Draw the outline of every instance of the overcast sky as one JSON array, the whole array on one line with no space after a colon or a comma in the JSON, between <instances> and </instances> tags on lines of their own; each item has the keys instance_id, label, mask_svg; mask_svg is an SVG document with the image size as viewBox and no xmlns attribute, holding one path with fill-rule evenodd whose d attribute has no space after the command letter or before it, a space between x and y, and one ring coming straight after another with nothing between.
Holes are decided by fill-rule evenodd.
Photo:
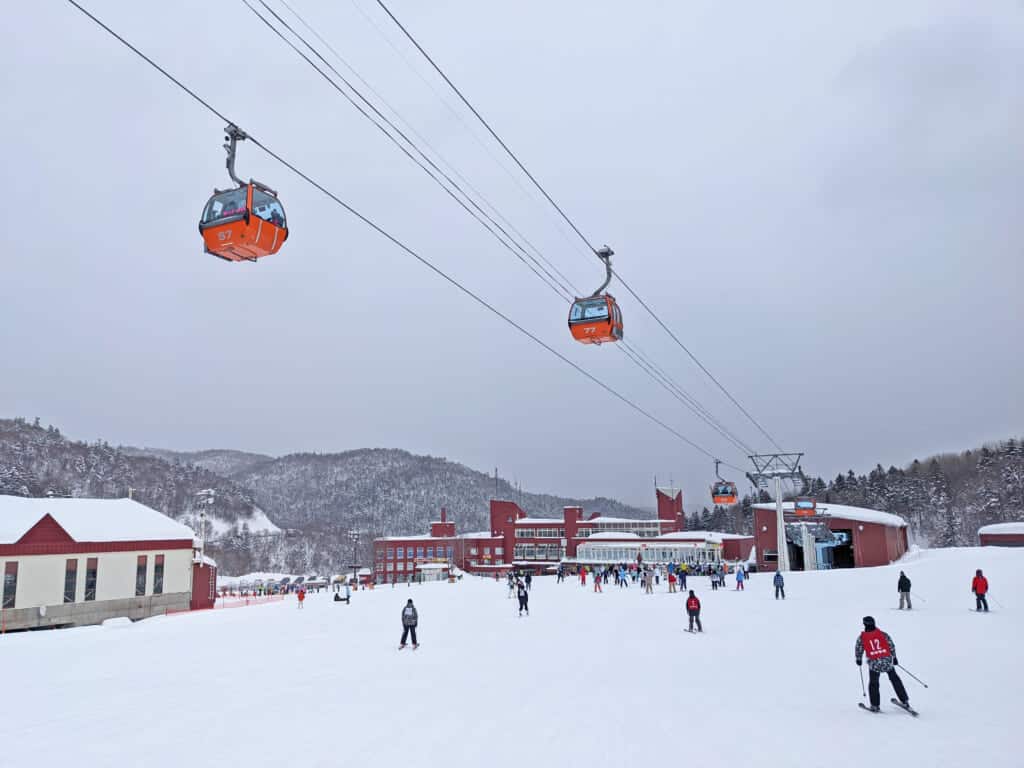
<instances>
[{"instance_id":1,"label":"overcast sky","mask_svg":"<svg viewBox=\"0 0 1024 768\"><path fill-rule=\"evenodd\" d=\"M680 338L785 448L806 452L805 468L826 477L1019 434L1024 426L1022 191L1024 179L1024 6L1015 2L899 2L759 4L523 0L518 3L391 0L393 9L594 243L614 246L616 267ZM712 460L654 425L487 312L250 144L240 146L237 169L280 190L292 235L280 253L257 264L230 264L203 254L196 223L212 187L226 185L221 123L62 1L16 3L3 15L8 32L0 51L2 177L6 197L0 237L0 413L52 422L73 438L182 449L229 447L273 454L389 446L444 457L520 481L530 490L652 504L652 478L682 484L688 509L705 502ZM585 347L570 340L566 304L505 250L241 4L233 0L144 3L84 0L84 4L247 130L583 367L722 459L745 468L745 455L695 418L612 345ZM371 0L289 0L316 30L582 291L599 286L603 269L565 229ZM626 336L755 450L770 450L769 442L705 377L620 285L611 284L624 314Z\"/></svg>"}]
</instances>

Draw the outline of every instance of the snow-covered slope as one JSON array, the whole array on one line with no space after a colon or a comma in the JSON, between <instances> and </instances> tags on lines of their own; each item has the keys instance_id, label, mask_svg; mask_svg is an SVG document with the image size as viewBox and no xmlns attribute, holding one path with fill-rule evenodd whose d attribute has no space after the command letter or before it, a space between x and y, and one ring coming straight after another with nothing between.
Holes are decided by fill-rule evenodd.
<instances>
[{"instance_id":1,"label":"snow-covered slope","mask_svg":"<svg viewBox=\"0 0 1024 768\"><path fill-rule=\"evenodd\" d=\"M704 636L683 633L683 598L660 585L656 595L608 586L602 595L548 578L534 580L530 617L519 619L503 584L467 577L462 582L359 591L348 605L332 602L330 593L311 594L300 612L293 598L283 603L154 619L130 626L9 635L0 639L0 679L15 692L0 723L0 763L23 766L37 761L43 744L48 764L123 765L128 756L145 755L146 766L211 765L395 766L656 765L901 766L1020 766L1024 761L1017 745L1024 666L1016 648L1024 626L1024 601L1017 597L1024 550L987 548L922 552L890 568L787 575L787 601L773 600L770 574L753 575L745 592L708 590L706 579L690 579L703 601ZM882 716L864 713L853 649L862 616L870 613L894 637L900 662L932 686L926 691L904 674L914 704L923 714L916 720L886 704ZM419 607L421 650L397 651L401 607L410 596ZM990 577L993 613L975 615L968 583L978 566ZM917 596L913 613L897 612L896 580L900 567L908 572ZM883 702L892 695L883 678Z\"/></svg>"}]
</instances>

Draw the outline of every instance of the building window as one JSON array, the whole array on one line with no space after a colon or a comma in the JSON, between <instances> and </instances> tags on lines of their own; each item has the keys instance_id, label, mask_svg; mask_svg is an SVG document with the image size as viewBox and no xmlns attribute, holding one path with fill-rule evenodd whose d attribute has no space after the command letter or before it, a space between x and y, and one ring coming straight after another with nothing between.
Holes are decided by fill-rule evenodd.
<instances>
[{"instance_id":1,"label":"building window","mask_svg":"<svg viewBox=\"0 0 1024 768\"><path fill-rule=\"evenodd\" d=\"M766 562L778 562L778 552L774 550L765 550L763 558Z\"/></svg>"},{"instance_id":2,"label":"building window","mask_svg":"<svg viewBox=\"0 0 1024 768\"><path fill-rule=\"evenodd\" d=\"M491 553L491 548L489 547L484 547L483 550L483 554L488 557Z\"/></svg>"},{"instance_id":3,"label":"building window","mask_svg":"<svg viewBox=\"0 0 1024 768\"><path fill-rule=\"evenodd\" d=\"M565 530L564 528L560 528L559 530L558 528L558 536L561 538L565 538Z\"/></svg>"},{"instance_id":4,"label":"building window","mask_svg":"<svg viewBox=\"0 0 1024 768\"><path fill-rule=\"evenodd\" d=\"M427 547L426 553L426 557L429 559L433 559L434 555L434 548L432 547Z\"/></svg>"},{"instance_id":5,"label":"building window","mask_svg":"<svg viewBox=\"0 0 1024 768\"><path fill-rule=\"evenodd\" d=\"M389 573L390 572L394 570L394 563L392 562L387 562L386 565L386 569Z\"/></svg>"},{"instance_id":6,"label":"building window","mask_svg":"<svg viewBox=\"0 0 1024 768\"><path fill-rule=\"evenodd\" d=\"M515 529L515 538L534 538L534 529Z\"/></svg>"},{"instance_id":7,"label":"building window","mask_svg":"<svg viewBox=\"0 0 1024 768\"><path fill-rule=\"evenodd\" d=\"M447 550L447 556L449 560L453 558L453 547L448 545Z\"/></svg>"},{"instance_id":8,"label":"building window","mask_svg":"<svg viewBox=\"0 0 1024 768\"><path fill-rule=\"evenodd\" d=\"M496 565L504 565L503 560L502 558L498 558L495 562Z\"/></svg>"},{"instance_id":9,"label":"building window","mask_svg":"<svg viewBox=\"0 0 1024 768\"><path fill-rule=\"evenodd\" d=\"M87 558L87 566L85 586L85 601L94 601L96 598L98 565L98 558Z\"/></svg>"},{"instance_id":10,"label":"building window","mask_svg":"<svg viewBox=\"0 0 1024 768\"><path fill-rule=\"evenodd\" d=\"M503 556L504 550L503 552L503 547L495 547L494 550L494 554L497 556Z\"/></svg>"},{"instance_id":11,"label":"building window","mask_svg":"<svg viewBox=\"0 0 1024 768\"><path fill-rule=\"evenodd\" d=\"M155 559L153 589L153 595L163 594L164 570L164 555L156 555Z\"/></svg>"},{"instance_id":12,"label":"building window","mask_svg":"<svg viewBox=\"0 0 1024 768\"><path fill-rule=\"evenodd\" d=\"M141 555L137 557L137 566L135 592L135 596L145 596L146 590L147 556Z\"/></svg>"},{"instance_id":13,"label":"building window","mask_svg":"<svg viewBox=\"0 0 1024 768\"><path fill-rule=\"evenodd\" d=\"M394 548L387 548L386 553L386 559L389 560L393 560L394 558Z\"/></svg>"},{"instance_id":14,"label":"building window","mask_svg":"<svg viewBox=\"0 0 1024 768\"><path fill-rule=\"evenodd\" d=\"M404 548L402 547L397 547L396 550L396 556L399 560L404 558Z\"/></svg>"},{"instance_id":15,"label":"building window","mask_svg":"<svg viewBox=\"0 0 1024 768\"><path fill-rule=\"evenodd\" d=\"M470 556L474 556L478 554L478 548L474 546L470 548Z\"/></svg>"},{"instance_id":16,"label":"building window","mask_svg":"<svg viewBox=\"0 0 1024 768\"><path fill-rule=\"evenodd\" d=\"M74 603L76 598L77 582L77 559L66 559L65 581L64 588L64 603Z\"/></svg>"},{"instance_id":17,"label":"building window","mask_svg":"<svg viewBox=\"0 0 1024 768\"><path fill-rule=\"evenodd\" d=\"M13 609L15 606L18 571L18 562L14 561L5 563L3 590L2 605L2 609Z\"/></svg>"},{"instance_id":18,"label":"building window","mask_svg":"<svg viewBox=\"0 0 1024 768\"><path fill-rule=\"evenodd\" d=\"M397 565L397 571L401 571L400 572L405 570L405 566L404 562L398 562Z\"/></svg>"},{"instance_id":19,"label":"building window","mask_svg":"<svg viewBox=\"0 0 1024 768\"><path fill-rule=\"evenodd\" d=\"M416 552L416 557L421 559L425 556L424 553L424 548L422 547L417 547Z\"/></svg>"}]
</instances>

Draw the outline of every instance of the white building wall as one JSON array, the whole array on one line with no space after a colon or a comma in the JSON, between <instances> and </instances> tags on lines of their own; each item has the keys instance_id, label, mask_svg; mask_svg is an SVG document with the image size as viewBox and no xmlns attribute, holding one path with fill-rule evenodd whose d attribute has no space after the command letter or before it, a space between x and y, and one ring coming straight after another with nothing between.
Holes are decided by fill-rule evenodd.
<instances>
[{"instance_id":1,"label":"white building wall","mask_svg":"<svg viewBox=\"0 0 1024 768\"><path fill-rule=\"evenodd\" d=\"M137 556L147 555L146 596L152 595L156 555L165 555L163 594L190 592L192 579L192 549L176 549L172 550L140 550L128 552L100 553L85 553L73 555L44 555L9 557L0 557L0 564L15 561L19 563L15 609L63 604L66 561L73 558L78 560L78 572L76 590L76 603L84 602L87 562L90 557L98 558L96 601L135 597Z\"/></svg>"}]
</instances>

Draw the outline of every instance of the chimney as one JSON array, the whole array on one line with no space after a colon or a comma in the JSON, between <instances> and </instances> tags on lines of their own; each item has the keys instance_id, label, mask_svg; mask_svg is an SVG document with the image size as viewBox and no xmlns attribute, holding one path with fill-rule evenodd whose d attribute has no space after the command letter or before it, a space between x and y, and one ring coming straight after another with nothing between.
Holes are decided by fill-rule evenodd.
<instances>
[{"instance_id":1,"label":"chimney","mask_svg":"<svg viewBox=\"0 0 1024 768\"><path fill-rule=\"evenodd\" d=\"M442 523L447 522L447 517L446 508L441 508L441 515L440 520Z\"/></svg>"}]
</instances>

